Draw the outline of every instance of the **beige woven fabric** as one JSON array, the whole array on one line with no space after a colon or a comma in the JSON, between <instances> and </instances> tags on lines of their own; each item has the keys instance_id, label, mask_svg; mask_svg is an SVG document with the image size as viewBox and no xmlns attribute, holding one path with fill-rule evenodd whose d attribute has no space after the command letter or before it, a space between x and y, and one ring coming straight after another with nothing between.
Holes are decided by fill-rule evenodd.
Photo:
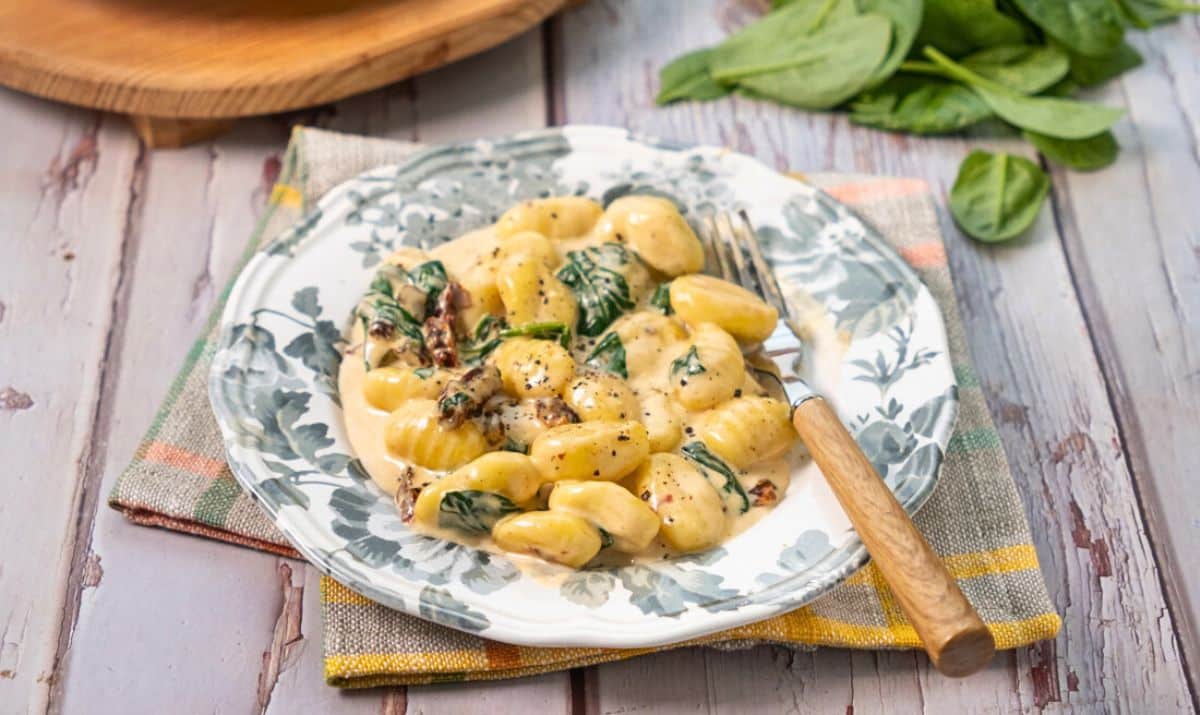
<instances>
[{"instance_id":1,"label":"beige woven fabric","mask_svg":"<svg viewBox=\"0 0 1200 715\"><path fill-rule=\"evenodd\" d=\"M930 190L921 180L823 174L795 177L814 184L851 206L876 227L917 271L942 307L959 388L960 410L956 432L948 448L938 488L915 520L1005 649L1055 636L1061 623L1048 597L1016 487L970 362ZM206 334L195 345L135 457L114 488L109 502L135 522L181 530L288 555L296 554L252 499L240 489L225 463L222 442L207 401L206 380L214 343L217 307ZM346 687L511 677L630 657L646 650L526 648L501 644L433 625L375 604L327 578L322 580L322 599L325 618L325 676L331 684ZM826 645L867 648L919 647L919 642L875 568L869 565L827 596L795 612L693 641L697 644L738 647L770 642L795 647ZM399 162L418 147L409 143L354 137L301 127L293 135L281 177L265 215L246 249L247 259L260 244L297 220L309 204L340 182L374 166Z\"/></svg>"}]
</instances>

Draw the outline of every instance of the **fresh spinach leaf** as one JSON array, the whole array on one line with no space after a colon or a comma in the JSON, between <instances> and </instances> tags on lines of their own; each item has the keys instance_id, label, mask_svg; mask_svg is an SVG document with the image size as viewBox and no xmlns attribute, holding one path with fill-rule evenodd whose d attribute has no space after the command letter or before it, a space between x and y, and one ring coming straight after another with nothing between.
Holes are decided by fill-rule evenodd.
<instances>
[{"instance_id":1,"label":"fresh spinach leaf","mask_svg":"<svg viewBox=\"0 0 1200 715\"><path fill-rule=\"evenodd\" d=\"M1077 171L1093 171L1109 166L1115 161L1119 151L1119 145L1110 130L1086 139L1074 140L1064 140L1027 131L1023 135L1049 160Z\"/></svg>"},{"instance_id":2,"label":"fresh spinach leaf","mask_svg":"<svg viewBox=\"0 0 1200 715\"><path fill-rule=\"evenodd\" d=\"M671 315L674 311L670 301L670 282L663 282L658 285L651 297L649 304L665 315Z\"/></svg>"},{"instance_id":3,"label":"fresh spinach leaf","mask_svg":"<svg viewBox=\"0 0 1200 715\"><path fill-rule=\"evenodd\" d=\"M1013 0L1018 9L1036 25L1067 48L1082 55L1095 56L1107 55L1117 49L1123 38L1124 28L1114 3L1110 0Z\"/></svg>"},{"instance_id":4,"label":"fresh spinach leaf","mask_svg":"<svg viewBox=\"0 0 1200 715\"><path fill-rule=\"evenodd\" d=\"M705 48L682 55L662 68L660 72L660 89L655 102L662 105L681 100L710 100L722 97L730 93L730 88L715 81L711 76L709 69L709 58L713 48Z\"/></svg>"},{"instance_id":5,"label":"fresh spinach leaf","mask_svg":"<svg viewBox=\"0 0 1200 715\"><path fill-rule=\"evenodd\" d=\"M1172 22L1184 13L1200 13L1200 4L1178 2L1171 0L1116 0L1123 15L1129 19L1130 23L1142 29L1148 29L1154 25Z\"/></svg>"},{"instance_id":6,"label":"fresh spinach leaf","mask_svg":"<svg viewBox=\"0 0 1200 715\"><path fill-rule=\"evenodd\" d=\"M579 306L577 330L580 335L592 337L602 334L622 313L635 307L628 284L622 271L623 267L638 259L623 246L616 243L606 243L586 249L568 252L565 263L556 276L573 291Z\"/></svg>"},{"instance_id":7,"label":"fresh spinach leaf","mask_svg":"<svg viewBox=\"0 0 1200 715\"><path fill-rule=\"evenodd\" d=\"M626 362L626 352L619 335L614 332L610 332L596 344L595 348L589 353L585 360L585 364L595 368L616 374L623 378L628 378L628 374Z\"/></svg>"},{"instance_id":8,"label":"fresh spinach leaf","mask_svg":"<svg viewBox=\"0 0 1200 715\"><path fill-rule=\"evenodd\" d=\"M917 46L933 46L951 56L963 56L977 49L1023 43L1026 39L1025 30L1018 20L997 10L994 0L925 0L922 24L915 42Z\"/></svg>"},{"instance_id":9,"label":"fresh spinach leaf","mask_svg":"<svg viewBox=\"0 0 1200 715\"><path fill-rule=\"evenodd\" d=\"M1096 135L1108 129L1123 114L1123 110L1065 99L1046 97L1027 97L996 82L989 80L953 61L933 48L925 48L925 54L954 78L971 86L997 115L1020 128L1063 139L1080 139Z\"/></svg>"},{"instance_id":10,"label":"fresh spinach leaf","mask_svg":"<svg viewBox=\"0 0 1200 715\"><path fill-rule=\"evenodd\" d=\"M686 354L672 361L670 368L670 374L674 376L681 373L687 376L692 376L706 372L706 369L700 360L697 347L693 344Z\"/></svg>"},{"instance_id":11,"label":"fresh spinach leaf","mask_svg":"<svg viewBox=\"0 0 1200 715\"><path fill-rule=\"evenodd\" d=\"M864 13L876 13L885 17L891 22L892 28L891 43L884 61L878 66L868 83L868 87L878 86L890 78L896 71L912 49L913 43L921 24L924 0L858 0L858 9Z\"/></svg>"},{"instance_id":12,"label":"fresh spinach leaf","mask_svg":"<svg viewBox=\"0 0 1200 715\"><path fill-rule=\"evenodd\" d=\"M1042 46L1028 45L1004 45L983 50L972 54L962 59L961 64L974 72L1024 94L1036 94L1053 85L1067 75L1070 68L1070 59L1064 51L1053 45Z\"/></svg>"},{"instance_id":13,"label":"fresh spinach leaf","mask_svg":"<svg viewBox=\"0 0 1200 715\"><path fill-rule=\"evenodd\" d=\"M470 534L478 534L489 533L496 522L505 516L521 511L514 503L504 496L496 493L474 490L450 491L444 494L439 506L438 527L458 530Z\"/></svg>"},{"instance_id":14,"label":"fresh spinach leaf","mask_svg":"<svg viewBox=\"0 0 1200 715\"><path fill-rule=\"evenodd\" d=\"M891 37L891 22L882 15L871 13L838 21L810 35L775 37L767 44L718 51L712 58L712 75L720 82L733 82L759 96L800 108L825 109L839 105L856 94L868 84L887 54Z\"/></svg>"},{"instance_id":15,"label":"fresh spinach leaf","mask_svg":"<svg viewBox=\"0 0 1200 715\"><path fill-rule=\"evenodd\" d=\"M725 479L719 489L729 494L736 495L741 501L740 512L744 513L750 508L750 502L749 497L731 468L722 460L710 451L704 443L699 441L694 441L684 445L681 449L682 454L700 466L705 473L714 472Z\"/></svg>"},{"instance_id":16,"label":"fresh spinach leaf","mask_svg":"<svg viewBox=\"0 0 1200 715\"><path fill-rule=\"evenodd\" d=\"M1096 57L1072 54L1070 58L1070 77L1081 86L1088 87L1098 86L1142 64L1143 59L1140 53L1127 43L1122 42L1115 51L1107 55Z\"/></svg>"},{"instance_id":17,"label":"fresh spinach leaf","mask_svg":"<svg viewBox=\"0 0 1200 715\"><path fill-rule=\"evenodd\" d=\"M850 120L857 124L893 131L901 131L919 134L939 134L957 131L991 117L993 112L974 91L963 85L938 79L898 74L880 86L857 97L850 106Z\"/></svg>"},{"instance_id":18,"label":"fresh spinach leaf","mask_svg":"<svg viewBox=\"0 0 1200 715\"><path fill-rule=\"evenodd\" d=\"M968 235L985 242L998 242L1010 239L1024 232L1033 223L1050 189L1049 179L1041 168L1027 159L1003 153L994 154L976 149L964 160L950 194L950 209L957 223Z\"/></svg>"}]
</instances>

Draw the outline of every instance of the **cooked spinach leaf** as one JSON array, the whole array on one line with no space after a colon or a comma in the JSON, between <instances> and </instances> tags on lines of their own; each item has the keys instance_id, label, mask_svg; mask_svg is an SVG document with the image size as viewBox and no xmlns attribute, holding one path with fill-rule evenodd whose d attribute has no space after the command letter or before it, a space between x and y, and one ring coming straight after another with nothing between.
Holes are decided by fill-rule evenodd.
<instances>
[{"instance_id":1,"label":"cooked spinach leaf","mask_svg":"<svg viewBox=\"0 0 1200 715\"><path fill-rule=\"evenodd\" d=\"M408 273L414 285L426 294L425 315L427 316L433 313L438 298L448 283L448 277L444 266L440 261L434 260L416 266Z\"/></svg>"},{"instance_id":2,"label":"cooked spinach leaf","mask_svg":"<svg viewBox=\"0 0 1200 715\"><path fill-rule=\"evenodd\" d=\"M480 534L489 533L496 522L505 516L521 511L512 501L500 494L475 490L464 490L460 491L450 491L444 494L439 506L438 521L439 527L459 530L469 534Z\"/></svg>"},{"instance_id":3,"label":"cooked spinach leaf","mask_svg":"<svg viewBox=\"0 0 1200 715\"><path fill-rule=\"evenodd\" d=\"M465 366L478 366L503 340L502 334L506 328L504 319L494 315L487 314L477 323L470 340L459 342L459 359Z\"/></svg>"},{"instance_id":4,"label":"cooked spinach leaf","mask_svg":"<svg viewBox=\"0 0 1200 715\"><path fill-rule=\"evenodd\" d=\"M671 315L674 311L670 301L670 282L659 283L650 300L651 305L665 315Z\"/></svg>"},{"instance_id":5,"label":"cooked spinach leaf","mask_svg":"<svg viewBox=\"0 0 1200 715\"><path fill-rule=\"evenodd\" d=\"M589 353L585 360L585 364L595 368L616 374L623 378L628 378L626 362L626 352L619 335L614 332L610 332L596 344L595 348Z\"/></svg>"},{"instance_id":6,"label":"cooked spinach leaf","mask_svg":"<svg viewBox=\"0 0 1200 715\"><path fill-rule=\"evenodd\" d=\"M571 339L571 332L569 327L561 322L538 322L501 330L499 334L501 338L527 337L535 339L548 340L557 342L565 348L569 348Z\"/></svg>"},{"instance_id":7,"label":"cooked spinach leaf","mask_svg":"<svg viewBox=\"0 0 1200 715\"><path fill-rule=\"evenodd\" d=\"M670 368L670 374L674 376L682 373L688 376L692 376L706 372L706 368L701 362L698 353L697 347L693 344L686 354L672 361Z\"/></svg>"},{"instance_id":8,"label":"cooked spinach leaf","mask_svg":"<svg viewBox=\"0 0 1200 715\"><path fill-rule=\"evenodd\" d=\"M423 367L413 370L413 374L423 380L428 379L434 372L436 368L432 366L426 366L428 367Z\"/></svg>"},{"instance_id":9,"label":"cooked spinach leaf","mask_svg":"<svg viewBox=\"0 0 1200 715\"><path fill-rule=\"evenodd\" d=\"M968 235L985 242L998 242L1010 239L1024 232L1034 222L1050 188L1049 178L1041 168L1027 159L1003 153L994 154L978 150L971 153L963 163L950 193L950 209L957 223Z\"/></svg>"},{"instance_id":10,"label":"cooked spinach leaf","mask_svg":"<svg viewBox=\"0 0 1200 715\"><path fill-rule=\"evenodd\" d=\"M744 513L750 508L750 502L749 497L731 468L722 460L710 451L704 443L699 441L694 441L684 445L681 449L683 455L700 466L705 473L715 472L724 479L719 489L729 494L737 495L741 501L740 511Z\"/></svg>"},{"instance_id":11,"label":"cooked spinach leaf","mask_svg":"<svg viewBox=\"0 0 1200 715\"><path fill-rule=\"evenodd\" d=\"M603 528L597 527L601 543L601 548L607 548L612 546L615 542L611 534Z\"/></svg>"},{"instance_id":12,"label":"cooked spinach leaf","mask_svg":"<svg viewBox=\"0 0 1200 715\"><path fill-rule=\"evenodd\" d=\"M567 252L566 263L559 271L557 277L572 290L578 302L579 316L576 328L580 335L592 337L602 334L622 313L635 307L629 285L623 273L623 267L638 259L622 245L615 243L605 243L598 246Z\"/></svg>"}]
</instances>

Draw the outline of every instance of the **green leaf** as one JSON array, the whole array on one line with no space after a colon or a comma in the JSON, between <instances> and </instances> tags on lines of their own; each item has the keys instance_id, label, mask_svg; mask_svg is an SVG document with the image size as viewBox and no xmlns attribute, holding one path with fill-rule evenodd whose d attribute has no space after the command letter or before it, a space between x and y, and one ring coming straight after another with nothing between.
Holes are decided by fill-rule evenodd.
<instances>
[{"instance_id":1,"label":"green leaf","mask_svg":"<svg viewBox=\"0 0 1200 715\"><path fill-rule=\"evenodd\" d=\"M760 96L793 106L810 109L827 109L839 105L859 92L869 83L888 52L892 31L891 22L882 15L872 13L838 21L822 28L816 34L773 37L761 45L738 46L731 50L718 49L712 59L712 75L720 82L734 82Z\"/></svg>"},{"instance_id":2,"label":"green leaf","mask_svg":"<svg viewBox=\"0 0 1200 715\"><path fill-rule=\"evenodd\" d=\"M623 272L624 266L638 259L622 245L610 242L580 250L567 252L566 263L559 271L557 277L571 289L577 300L579 308L577 331L580 335L592 337L602 334L622 313L636 307Z\"/></svg>"},{"instance_id":3,"label":"green leaf","mask_svg":"<svg viewBox=\"0 0 1200 715\"><path fill-rule=\"evenodd\" d=\"M1067 75L1070 67L1070 61L1066 53L1056 46L1006 45L987 49L971 54L961 60L962 65L986 78L1002 84L1023 94L1036 94L1053 85Z\"/></svg>"},{"instance_id":4,"label":"green leaf","mask_svg":"<svg viewBox=\"0 0 1200 715\"><path fill-rule=\"evenodd\" d=\"M682 373L688 376L692 376L706 372L706 368L701 362L698 353L697 347L693 344L685 355L673 360L670 366L670 375L677 375Z\"/></svg>"},{"instance_id":5,"label":"green leaf","mask_svg":"<svg viewBox=\"0 0 1200 715\"><path fill-rule=\"evenodd\" d=\"M606 548L611 547L614 543L614 539L610 533L603 528L597 527L601 542L601 548Z\"/></svg>"},{"instance_id":6,"label":"green leaf","mask_svg":"<svg viewBox=\"0 0 1200 715\"><path fill-rule=\"evenodd\" d=\"M1123 114L1123 110L1065 99L1046 97L1027 97L996 82L989 80L953 61L933 48L925 48L925 54L954 78L971 86L998 116L1016 126L1050 136L1067 139L1080 139L1096 135L1110 128Z\"/></svg>"},{"instance_id":7,"label":"green leaf","mask_svg":"<svg viewBox=\"0 0 1200 715\"><path fill-rule=\"evenodd\" d=\"M443 419L447 419L451 415L461 406L471 402L471 396L465 392L456 392L452 394L444 395L439 399L437 404L439 412Z\"/></svg>"},{"instance_id":8,"label":"green leaf","mask_svg":"<svg viewBox=\"0 0 1200 715\"><path fill-rule=\"evenodd\" d=\"M1010 239L1027 230L1034 221L1049 191L1050 182L1044 171L1030 160L1003 153L996 154L975 150L964 160L950 194L950 209L957 223L969 235L984 242L998 242Z\"/></svg>"},{"instance_id":9,"label":"green leaf","mask_svg":"<svg viewBox=\"0 0 1200 715\"><path fill-rule=\"evenodd\" d=\"M474 490L461 491L450 491L444 494L439 506L438 526L442 528L455 529L470 534L478 534L489 533L496 522L505 516L521 511L510 499L496 493Z\"/></svg>"},{"instance_id":10,"label":"green leaf","mask_svg":"<svg viewBox=\"0 0 1200 715\"><path fill-rule=\"evenodd\" d=\"M670 301L670 282L659 283L650 300L650 305L657 309L664 315L671 315L674 311Z\"/></svg>"},{"instance_id":11,"label":"green leaf","mask_svg":"<svg viewBox=\"0 0 1200 715\"><path fill-rule=\"evenodd\" d=\"M585 364L595 368L616 374L623 378L628 378L626 362L626 352L619 335L615 332L611 332L601 339L585 359Z\"/></svg>"},{"instance_id":12,"label":"green leaf","mask_svg":"<svg viewBox=\"0 0 1200 715\"><path fill-rule=\"evenodd\" d=\"M504 341L501 334L506 329L506 324L503 318L486 313L477 323L470 340L459 342L459 358L467 366L476 366L483 362L490 353Z\"/></svg>"},{"instance_id":13,"label":"green leaf","mask_svg":"<svg viewBox=\"0 0 1200 715\"><path fill-rule=\"evenodd\" d=\"M655 101L660 105L682 100L708 100L720 98L730 93L730 88L713 80L709 71L709 58L713 48L705 48L682 55L660 69L660 89Z\"/></svg>"},{"instance_id":14,"label":"green leaf","mask_svg":"<svg viewBox=\"0 0 1200 715\"><path fill-rule=\"evenodd\" d=\"M423 380L428 379L434 372L436 368L431 366L423 367L413 370L413 374Z\"/></svg>"},{"instance_id":15,"label":"green leaf","mask_svg":"<svg viewBox=\"0 0 1200 715\"><path fill-rule=\"evenodd\" d=\"M915 44L919 46L932 46L951 56L963 56L976 49L1023 43L1026 39L1026 33L1020 22L996 9L994 0L926 0L922 22Z\"/></svg>"},{"instance_id":16,"label":"green leaf","mask_svg":"<svg viewBox=\"0 0 1200 715\"><path fill-rule=\"evenodd\" d=\"M876 13L887 18L892 23L892 34L890 46L884 61L878 66L867 85L876 86L888 80L896 71L909 53L921 24L923 12L923 0L858 0L858 7L864 13Z\"/></svg>"},{"instance_id":17,"label":"green leaf","mask_svg":"<svg viewBox=\"0 0 1200 715\"><path fill-rule=\"evenodd\" d=\"M684 445L681 449L683 455L699 465L703 470L715 472L725 479L720 489L729 494L738 496L741 501L740 512L745 513L750 508L750 499L730 467L722 460L710 451L703 442L695 441Z\"/></svg>"},{"instance_id":18,"label":"green leaf","mask_svg":"<svg viewBox=\"0 0 1200 715\"><path fill-rule=\"evenodd\" d=\"M448 277L444 266L440 261L434 260L416 266L409 273L413 283L426 294L426 301L425 312L426 316L433 313L438 297L448 283Z\"/></svg>"},{"instance_id":19,"label":"green leaf","mask_svg":"<svg viewBox=\"0 0 1200 715\"><path fill-rule=\"evenodd\" d=\"M498 337L505 339L517 337L527 337L535 339L548 340L558 342L563 348L569 348L571 337L570 327L561 322L535 322L501 330Z\"/></svg>"},{"instance_id":20,"label":"green leaf","mask_svg":"<svg viewBox=\"0 0 1200 715\"><path fill-rule=\"evenodd\" d=\"M1115 161L1119 151L1119 146L1111 132L1104 132L1093 137L1079 140L1064 140L1027 131L1023 134L1038 150L1041 154L1051 161L1077 171L1092 171L1107 167Z\"/></svg>"},{"instance_id":21,"label":"green leaf","mask_svg":"<svg viewBox=\"0 0 1200 715\"><path fill-rule=\"evenodd\" d=\"M857 124L888 130L909 132L919 134L939 134L957 131L991 117L993 112L974 91L963 85L932 78L898 74L882 85L859 96L851 104L850 120Z\"/></svg>"},{"instance_id":22,"label":"green leaf","mask_svg":"<svg viewBox=\"0 0 1200 715\"><path fill-rule=\"evenodd\" d=\"M1073 53L1070 58L1070 77L1081 86L1088 87L1098 86L1142 64L1143 60L1141 53L1123 41L1114 52L1103 56L1090 57Z\"/></svg>"},{"instance_id":23,"label":"green leaf","mask_svg":"<svg viewBox=\"0 0 1200 715\"><path fill-rule=\"evenodd\" d=\"M1070 50L1080 54L1092 56L1103 56L1115 51L1122 41L1124 30L1120 17L1112 0L1012 0L1018 9L1035 24Z\"/></svg>"},{"instance_id":24,"label":"green leaf","mask_svg":"<svg viewBox=\"0 0 1200 715\"><path fill-rule=\"evenodd\" d=\"M1170 0L1116 0L1119 8L1132 24L1143 29L1147 29L1154 25L1172 22L1185 13L1200 13L1200 4L1175 2Z\"/></svg>"}]
</instances>

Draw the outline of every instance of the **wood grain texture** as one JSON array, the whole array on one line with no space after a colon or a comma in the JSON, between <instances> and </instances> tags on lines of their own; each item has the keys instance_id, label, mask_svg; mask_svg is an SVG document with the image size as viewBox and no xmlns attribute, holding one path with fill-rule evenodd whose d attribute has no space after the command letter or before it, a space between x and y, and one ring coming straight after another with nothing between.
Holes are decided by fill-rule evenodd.
<instances>
[{"instance_id":1,"label":"wood grain texture","mask_svg":"<svg viewBox=\"0 0 1200 715\"><path fill-rule=\"evenodd\" d=\"M92 113L58 108L47 102L0 89L0 133L7 137L0 167L0 230L4 233L0 277L0 407L0 454L5 455L4 499L0 501L0 669L0 703L27 703L43 708L53 678L65 583L73 572L80 578L87 554L73 554L77 511L92 498L82 486L104 461L105 445L91 437L113 419L104 398L115 378L106 359L123 328L116 316L128 275L128 255L134 243L128 220L139 178L137 146L124 140L128 129L106 123Z\"/></svg>"},{"instance_id":2,"label":"wood grain texture","mask_svg":"<svg viewBox=\"0 0 1200 715\"><path fill-rule=\"evenodd\" d=\"M1119 123L1114 130L1123 148L1122 160L1108 170L1087 175L1055 169L1056 209L1075 282L1087 311L1088 323L1110 389L1123 439L1143 502L1143 512L1156 547L1184 649L1193 668L1200 662L1200 586L1191 567L1191 550L1200 536L1200 493L1193 474L1200 459L1200 286L1200 206L1196 199L1200 180L1200 72L1196 49L1200 44L1200 20L1194 17L1157 29L1152 36L1133 35L1133 41L1147 64L1096 93L1096 99L1127 109L1131 121Z\"/></svg>"},{"instance_id":3,"label":"wood grain texture","mask_svg":"<svg viewBox=\"0 0 1200 715\"><path fill-rule=\"evenodd\" d=\"M404 712L409 700L432 713L447 698L458 712L495 712L497 702L487 685L432 690L410 696L402 687L345 694L323 685L317 572L304 564L210 541L130 525L101 504L91 538L75 545L80 552L94 555L104 574L93 587L77 588L79 617L66 623L69 644L52 709L80 713L94 702L136 702L148 711L295 712ZM139 241L129 273L129 294L123 308L124 336L107 363L117 375L110 399L113 421L95 439L108 443L107 458L96 471L99 494L104 495L133 452L158 403L233 268L280 169L280 159L291 121L412 140L441 141L518 130L545 121L541 33L530 33L509 44L425 76L338 104L287 117L247 120L218 140L177 151L145 154L135 216ZM507 690L509 703L542 702L549 713L568 710L570 678L564 673L521 682ZM497 67L492 85L471 92L481 67ZM130 191L127 184L95 186L95 192ZM23 99L56 111L49 103Z\"/></svg>"},{"instance_id":4,"label":"wood grain texture","mask_svg":"<svg viewBox=\"0 0 1200 715\"><path fill-rule=\"evenodd\" d=\"M1004 654L990 668L958 685L939 676L922 656L855 654L849 659L827 650L810 657L834 659L829 678L854 680L850 704L837 689L806 685L804 707L820 711L853 705L856 712L918 702L931 712L988 711L963 704L1004 703L1003 709L1174 711L1193 707L1182 663L1103 376L1096 359L1052 210L1045 210L1029 237L1008 246L983 247L968 240L942 215L948 251L973 356L1029 514L1035 542L1053 598L1066 622L1058 640ZM620 125L652 135L727 146L756 156L774 168L890 174L925 177L943 201L967 148L979 145L1028 154L1028 147L1012 139L991 137L925 139L856 128L839 115L799 112L740 99L656 108L657 68L679 53L716 41L761 10L762 3L713 0L688 4L686 11L671 13L672 33L660 32L666 3L607 0L566 13L554 23L556 120ZM727 696L698 668L670 670L647 658L644 663L599 667L598 712L635 708L667 681L681 693L694 693L679 709L709 707ZM778 672L769 648L745 653L745 672ZM866 657L895 664L872 673L854 666ZM1118 283L1108 288L1119 299L1129 295Z\"/></svg>"},{"instance_id":5,"label":"wood grain texture","mask_svg":"<svg viewBox=\"0 0 1200 715\"><path fill-rule=\"evenodd\" d=\"M988 665L995 653L995 643L991 634L952 576L854 440L833 408L821 397L805 400L795 408L792 421L797 431L868 550L875 565L883 575L909 622L917 632L928 656L938 670L947 676L962 677L975 673Z\"/></svg>"},{"instance_id":6,"label":"wood grain texture","mask_svg":"<svg viewBox=\"0 0 1200 715\"><path fill-rule=\"evenodd\" d=\"M0 5L0 83L38 95L83 106L145 116L177 118L229 118L283 111L333 101L396 81L487 49L531 28L564 5L564 0L459 0L450 3L421 0L357 0L337 3L309 0L280 3L269 0L182 0L166 4L142 0L99 1L59 0L50 14L37 0L4 0Z\"/></svg>"}]
</instances>

